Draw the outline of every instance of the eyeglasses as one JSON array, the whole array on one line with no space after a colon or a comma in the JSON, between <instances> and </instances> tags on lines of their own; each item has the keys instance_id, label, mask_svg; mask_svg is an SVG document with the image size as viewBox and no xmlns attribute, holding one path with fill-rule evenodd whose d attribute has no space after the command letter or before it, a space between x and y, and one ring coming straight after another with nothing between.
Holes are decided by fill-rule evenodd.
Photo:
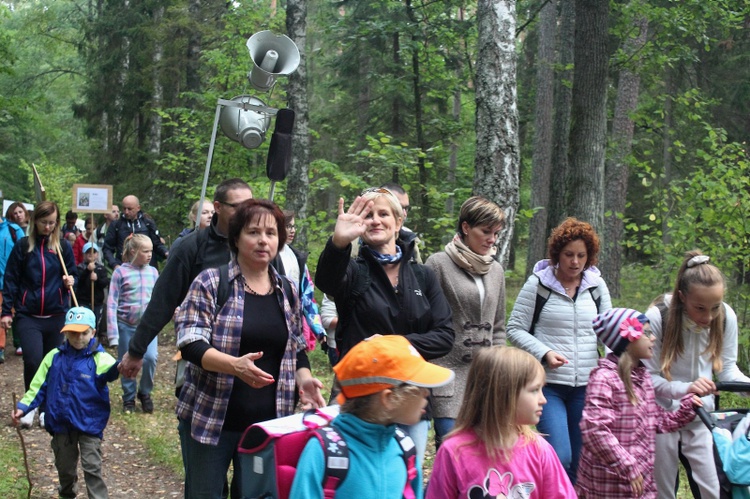
<instances>
[{"instance_id":1,"label":"eyeglasses","mask_svg":"<svg viewBox=\"0 0 750 499\"><path fill-rule=\"evenodd\" d=\"M411 207L410 205L405 205L407 206L402 205L402 209L403 211L408 213L410 211Z\"/></svg>"},{"instance_id":2,"label":"eyeglasses","mask_svg":"<svg viewBox=\"0 0 750 499\"><path fill-rule=\"evenodd\" d=\"M220 201L219 200L220 204L222 204L228 206L235 209L239 207L244 201L239 202L235 203L231 203Z\"/></svg>"},{"instance_id":3,"label":"eyeglasses","mask_svg":"<svg viewBox=\"0 0 750 499\"><path fill-rule=\"evenodd\" d=\"M58 223L55 221L41 221L41 220L37 222L37 223L45 227L52 227L56 225Z\"/></svg>"},{"instance_id":4,"label":"eyeglasses","mask_svg":"<svg viewBox=\"0 0 750 499\"><path fill-rule=\"evenodd\" d=\"M296 230L297 226L293 224L287 224L286 227L286 229L292 231Z\"/></svg>"}]
</instances>

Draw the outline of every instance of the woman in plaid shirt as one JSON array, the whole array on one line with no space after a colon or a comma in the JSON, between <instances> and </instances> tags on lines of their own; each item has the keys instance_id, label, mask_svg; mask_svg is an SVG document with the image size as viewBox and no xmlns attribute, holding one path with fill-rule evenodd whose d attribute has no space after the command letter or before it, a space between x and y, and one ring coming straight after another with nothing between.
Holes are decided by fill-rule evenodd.
<instances>
[{"instance_id":1,"label":"woman in plaid shirt","mask_svg":"<svg viewBox=\"0 0 750 499\"><path fill-rule=\"evenodd\" d=\"M241 469L237 464L239 441L245 429L253 423L293 414L297 399L305 407L325 406L320 390L322 383L312 376L300 325L301 320L300 301L293 287L269 265L287 239L283 213L274 203L264 200L250 199L234 206L227 235L232 257L227 270L229 294L223 307L217 306L221 269L203 270L193 282L175 317L178 347L188 364L185 382L180 393L176 410L185 471L185 498L222 498L230 464L235 463L230 497L245 497L240 489Z\"/></svg>"}]
</instances>

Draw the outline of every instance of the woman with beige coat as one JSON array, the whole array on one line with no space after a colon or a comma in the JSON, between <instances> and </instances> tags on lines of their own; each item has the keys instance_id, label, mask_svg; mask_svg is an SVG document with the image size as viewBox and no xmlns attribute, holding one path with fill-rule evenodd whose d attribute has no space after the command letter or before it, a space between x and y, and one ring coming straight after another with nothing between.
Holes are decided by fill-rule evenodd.
<instances>
[{"instance_id":1,"label":"woman with beige coat","mask_svg":"<svg viewBox=\"0 0 750 499\"><path fill-rule=\"evenodd\" d=\"M474 196L464 202L460 211L456 235L445 247L445 251L430 256L425 264L434 270L451 308L455 335L454 346L449 354L431 362L454 370L456 375L453 381L444 386L433 389L434 426L437 446L452 428L462 402L463 390L471 361L478 348L505 344L505 284L503 267L494 259L496 239L505 222L505 216L501 208L494 203L480 196Z\"/></svg>"}]
</instances>

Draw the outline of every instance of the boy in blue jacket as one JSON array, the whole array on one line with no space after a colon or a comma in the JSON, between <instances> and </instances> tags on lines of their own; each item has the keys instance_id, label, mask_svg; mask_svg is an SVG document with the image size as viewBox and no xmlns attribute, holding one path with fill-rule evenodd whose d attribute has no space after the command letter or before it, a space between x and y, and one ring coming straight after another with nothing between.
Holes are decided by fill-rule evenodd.
<instances>
[{"instance_id":1,"label":"boy in blue jacket","mask_svg":"<svg viewBox=\"0 0 750 499\"><path fill-rule=\"evenodd\" d=\"M59 478L59 498L75 498L77 493L77 463L80 455L89 499L108 498L107 487L102 477L101 468L102 460L101 441L110 413L110 403L107 383L118 378L117 361L102 348L95 336L95 317L92 311L84 307L75 307L68 310L62 331L66 339L62 345L47 354L32 381L29 389L19 403L11 418L15 426L23 415L33 410L45 401L47 409L45 427L52 436L52 446Z\"/></svg>"}]
</instances>

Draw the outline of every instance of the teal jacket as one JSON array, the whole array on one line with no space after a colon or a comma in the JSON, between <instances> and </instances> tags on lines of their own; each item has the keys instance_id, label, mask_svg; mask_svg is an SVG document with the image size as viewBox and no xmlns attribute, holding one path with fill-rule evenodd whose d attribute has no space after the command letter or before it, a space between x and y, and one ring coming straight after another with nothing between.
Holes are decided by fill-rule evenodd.
<instances>
[{"instance_id":1,"label":"teal jacket","mask_svg":"<svg viewBox=\"0 0 750 499\"><path fill-rule=\"evenodd\" d=\"M75 431L101 437L110 415L110 403L107 383L116 380L119 375L117 368L119 363L100 346L96 338L92 338L87 348L80 350L73 349L67 341L46 355L32 381L29 389L17 405L17 409L27 413L46 401L45 427L50 434L65 434Z\"/></svg>"},{"instance_id":2,"label":"teal jacket","mask_svg":"<svg viewBox=\"0 0 750 499\"><path fill-rule=\"evenodd\" d=\"M349 448L349 469L346 477L336 490L335 498L380 499L402 499L407 479L407 471L402 454L402 449L395 437L395 425L385 426L366 422L351 414L342 413L331 424L345 440ZM322 483L324 472L324 457L320 442L313 437L307 444L300 457L290 494L290 499L323 499ZM410 483L416 499L423 498L421 469L417 463L417 474Z\"/></svg>"}]
</instances>

